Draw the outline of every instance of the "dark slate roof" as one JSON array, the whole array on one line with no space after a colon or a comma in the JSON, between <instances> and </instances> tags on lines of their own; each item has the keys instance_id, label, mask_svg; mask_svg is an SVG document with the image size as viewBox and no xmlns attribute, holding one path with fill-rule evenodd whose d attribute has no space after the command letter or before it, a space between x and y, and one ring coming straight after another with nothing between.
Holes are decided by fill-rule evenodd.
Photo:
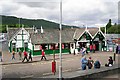
<instances>
[{"instance_id":1,"label":"dark slate roof","mask_svg":"<svg viewBox=\"0 0 120 80\"><path fill-rule=\"evenodd\" d=\"M40 29L37 29L38 32L36 34L32 28L25 28L26 31L30 33L31 40L32 44L50 44L54 43L52 44L59 43L59 29L43 29L43 33L41 33ZM78 40L83 32L85 31L85 28L77 28L69 29L71 28L67 29L63 29L61 32L62 39L62 43L67 43L74 42L74 39L77 39ZM15 33L16 34L20 29L21 28L9 28L8 33L9 40L8 38L9 41ZM97 28L88 28L88 30L93 37L99 29Z\"/></svg>"},{"instance_id":2,"label":"dark slate roof","mask_svg":"<svg viewBox=\"0 0 120 80\"><path fill-rule=\"evenodd\" d=\"M39 33L32 33L30 34L31 38L31 40L32 44L43 44L47 43L45 44L50 43L57 43L58 39L58 30L56 30L44 29L44 32L42 33L41 34L39 29L38 32Z\"/></svg>"},{"instance_id":3,"label":"dark slate roof","mask_svg":"<svg viewBox=\"0 0 120 80\"><path fill-rule=\"evenodd\" d=\"M9 40L22 28L8 28L8 40ZM27 32L32 33L34 32L32 28L24 28Z\"/></svg>"},{"instance_id":4,"label":"dark slate roof","mask_svg":"<svg viewBox=\"0 0 120 80\"><path fill-rule=\"evenodd\" d=\"M8 40L9 40L21 29L19 28L9 28L7 34L8 32Z\"/></svg>"},{"instance_id":5,"label":"dark slate roof","mask_svg":"<svg viewBox=\"0 0 120 80\"><path fill-rule=\"evenodd\" d=\"M89 33L93 36L96 34L99 29L100 28L88 28Z\"/></svg>"},{"instance_id":6,"label":"dark slate roof","mask_svg":"<svg viewBox=\"0 0 120 80\"><path fill-rule=\"evenodd\" d=\"M73 39L77 39L78 40L79 39L81 34L85 31L85 28L80 28L76 29L74 34Z\"/></svg>"},{"instance_id":7,"label":"dark slate roof","mask_svg":"<svg viewBox=\"0 0 120 80\"><path fill-rule=\"evenodd\" d=\"M44 32L42 33L41 34L39 29L38 32L39 33L33 33L29 34L31 35L31 40L32 44L45 44L49 43L50 44L51 43L56 44L54 43L59 43L59 30L57 29L43 29ZM73 42L73 37L75 29L65 29L61 31L62 41L62 43L66 43Z\"/></svg>"}]
</instances>

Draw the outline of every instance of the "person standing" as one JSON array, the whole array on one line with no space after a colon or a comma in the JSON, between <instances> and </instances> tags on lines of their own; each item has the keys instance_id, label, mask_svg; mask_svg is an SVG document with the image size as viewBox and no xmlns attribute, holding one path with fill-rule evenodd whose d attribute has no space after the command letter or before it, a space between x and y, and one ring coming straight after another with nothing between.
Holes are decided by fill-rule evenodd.
<instances>
[{"instance_id":1,"label":"person standing","mask_svg":"<svg viewBox=\"0 0 120 80\"><path fill-rule=\"evenodd\" d=\"M45 53L43 49L42 50L42 54L41 61L43 58L43 56L45 60L47 60L45 56Z\"/></svg>"},{"instance_id":2,"label":"person standing","mask_svg":"<svg viewBox=\"0 0 120 80\"><path fill-rule=\"evenodd\" d=\"M83 58L82 56L81 62L82 66L81 64L82 70L86 70L86 67L88 63L88 61L85 56Z\"/></svg>"},{"instance_id":3,"label":"person standing","mask_svg":"<svg viewBox=\"0 0 120 80\"><path fill-rule=\"evenodd\" d=\"M118 52L120 55L120 43L118 46Z\"/></svg>"},{"instance_id":4,"label":"person standing","mask_svg":"<svg viewBox=\"0 0 120 80\"><path fill-rule=\"evenodd\" d=\"M30 50L29 55L28 61L29 60L31 59L32 62L32 54Z\"/></svg>"},{"instance_id":5,"label":"person standing","mask_svg":"<svg viewBox=\"0 0 120 80\"><path fill-rule=\"evenodd\" d=\"M94 45L93 43L93 53L95 53L96 47L95 43Z\"/></svg>"},{"instance_id":6,"label":"person standing","mask_svg":"<svg viewBox=\"0 0 120 80\"><path fill-rule=\"evenodd\" d=\"M24 51L24 58L22 62L24 62L25 58L27 61L28 62L27 56L28 56L27 52L25 51Z\"/></svg>"},{"instance_id":7,"label":"person standing","mask_svg":"<svg viewBox=\"0 0 120 80\"><path fill-rule=\"evenodd\" d=\"M86 50L87 49L83 47L82 50L82 58L85 54Z\"/></svg>"},{"instance_id":8,"label":"person standing","mask_svg":"<svg viewBox=\"0 0 120 80\"><path fill-rule=\"evenodd\" d=\"M13 49L12 54L12 61L14 59L15 61L15 51Z\"/></svg>"},{"instance_id":9,"label":"person standing","mask_svg":"<svg viewBox=\"0 0 120 80\"><path fill-rule=\"evenodd\" d=\"M117 44L116 51L116 55L118 52L118 46Z\"/></svg>"},{"instance_id":10,"label":"person standing","mask_svg":"<svg viewBox=\"0 0 120 80\"><path fill-rule=\"evenodd\" d=\"M92 52L93 47L91 43L90 48L90 52Z\"/></svg>"},{"instance_id":11,"label":"person standing","mask_svg":"<svg viewBox=\"0 0 120 80\"><path fill-rule=\"evenodd\" d=\"M2 52L0 50L0 59L2 63Z\"/></svg>"}]
</instances>

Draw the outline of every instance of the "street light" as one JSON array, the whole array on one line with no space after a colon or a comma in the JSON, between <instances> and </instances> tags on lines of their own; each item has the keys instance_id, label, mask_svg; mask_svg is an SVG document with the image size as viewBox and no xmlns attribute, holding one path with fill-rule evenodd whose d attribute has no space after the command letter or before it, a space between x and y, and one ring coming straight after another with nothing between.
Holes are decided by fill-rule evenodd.
<instances>
[{"instance_id":1,"label":"street light","mask_svg":"<svg viewBox=\"0 0 120 80\"><path fill-rule=\"evenodd\" d=\"M62 80L62 59L61 46L61 34L62 22L62 0L60 0L60 22L59 29L60 27L59 36L59 45L60 43L59 48L60 51L59 56L60 60L59 69L59 80Z\"/></svg>"}]
</instances>

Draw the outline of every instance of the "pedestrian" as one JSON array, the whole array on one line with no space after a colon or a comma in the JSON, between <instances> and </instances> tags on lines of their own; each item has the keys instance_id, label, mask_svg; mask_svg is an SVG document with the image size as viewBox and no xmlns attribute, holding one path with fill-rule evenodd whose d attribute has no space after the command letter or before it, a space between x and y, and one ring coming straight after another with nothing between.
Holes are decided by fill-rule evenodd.
<instances>
[{"instance_id":1,"label":"pedestrian","mask_svg":"<svg viewBox=\"0 0 120 80\"><path fill-rule=\"evenodd\" d=\"M0 59L2 63L2 52L0 50Z\"/></svg>"},{"instance_id":2,"label":"pedestrian","mask_svg":"<svg viewBox=\"0 0 120 80\"><path fill-rule=\"evenodd\" d=\"M90 52L92 52L93 46L91 43L90 48Z\"/></svg>"},{"instance_id":3,"label":"pedestrian","mask_svg":"<svg viewBox=\"0 0 120 80\"><path fill-rule=\"evenodd\" d=\"M116 51L116 55L118 52L118 46L117 44Z\"/></svg>"},{"instance_id":4,"label":"pedestrian","mask_svg":"<svg viewBox=\"0 0 120 80\"><path fill-rule=\"evenodd\" d=\"M19 60L22 60L22 51L19 49L18 48Z\"/></svg>"},{"instance_id":5,"label":"pedestrian","mask_svg":"<svg viewBox=\"0 0 120 80\"><path fill-rule=\"evenodd\" d=\"M82 70L86 70L86 67L88 63L88 61L84 55L81 60L81 62L82 66L81 64Z\"/></svg>"},{"instance_id":6,"label":"pedestrian","mask_svg":"<svg viewBox=\"0 0 120 80\"><path fill-rule=\"evenodd\" d=\"M107 67L113 66L113 61L112 56L109 56L108 62L109 63L104 65Z\"/></svg>"},{"instance_id":7,"label":"pedestrian","mask_svg":"<svg viewBox=\"0 0 120 80\"><path fill-rule=\"evenodd\" d=\"M45 60L47 60L45 56L45 53L43 49L42 50L42 54L41 61L43 58L43 56Z\"/></svg>"},{"instance_id":8,"label":"pedestrian","mask_svg":"<svg viewBox=\"0 0 120 80\"><path fill-rule=\"evenodd\" d=\"M86 50L87 49L83 47L82 50L82 58L85 54Z\"/></svg>"},{"instance_id":9,"label":"pedestrian","mask_svg":"<svg viewBox=\"0 0 120 80\"><path fill-rule=\"evenodd\" d=\"M96 47L95 43L94 45L93 43L93 53L95 53Z\"/></svg>"},{"instance_id":10,"label":"pedestrian","mask_svg":"<svg viewBox=\"0 0 120 80\"><path fill-rule=\"evenodd\" d=\"M24 62L25 58L26 59L28 63L27 55L28 56L27 52L24 50L24 58L22 62Z\"/></svg>"},{"instance_id":11,"label":"pedestrian","mask_svg":"<svg viewBox=\"0 0 120 80\"><path fill-rule=\"evenodd\" d=\"M101 66L101 64L99 60L96 60L94 64L94 68L97 69L99 69Z\"/></svg>"},{"instance_id":12,"label":"pedestrian","mask_svg":"<svg viewBox=\"0 0 120 80\"><path fill-rule=\"evenodd\" d=\"M14 59L15 61L15 51L13 49L12 54L12 61Z\"/></svg>"},{"instance_id":13,"label":"pedestrian","mask_svg":"<svg viewBox=\"0 0 120 80\"><path fill-rule=\"evenodd\" d=\"M88 54L87 47L88 46L85 46L86 50L86 54Z\"/></svg>"},{"instance_id":14,"label":"pedestrian","mask_svg":"<svg viewBox=\"0 0 120 80\"><path fill-rule=\"evenodd\" d=\"M32 54L30 50L29 55L28 61L29 60L31 59L32 62Z\"/></svg>"},{"instance_id":15,"label":"pedestrian","mask_svg":"<svg viewBox=\"0 0 120 80\"><path fill-rule=\"evenodd\" d=\"M120 55L120 43L118 46L118 52Z\"/></svg>"},{"instance_id":16,"label":"pedestrian","mask_svg":"<svg viewBox=\"0 0 120 80\"><path fill-rule=\"evenodd\" d=\"M87 67L88 65L88 69L91 69L93 66L94 61L93 61L91 57L89 57Z\"/></svg>"}]
</instances>

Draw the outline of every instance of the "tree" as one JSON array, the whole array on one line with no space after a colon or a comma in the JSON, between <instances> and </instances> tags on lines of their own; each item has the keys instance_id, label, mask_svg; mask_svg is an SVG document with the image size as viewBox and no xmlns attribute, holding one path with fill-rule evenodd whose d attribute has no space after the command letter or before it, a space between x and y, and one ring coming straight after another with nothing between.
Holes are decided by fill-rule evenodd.
<instances>
[{"instance_id":1,"label":"tree","mask_svg":"<svg viewBox=\"0 0 120 80\"><path fill-rule=\"evenodd\" d=\"M109 32L108 29L112 26L111 21L111 19L109 19L109 21L106 26L107 32L108 33Z\"/></svg>"}]
</instances>

